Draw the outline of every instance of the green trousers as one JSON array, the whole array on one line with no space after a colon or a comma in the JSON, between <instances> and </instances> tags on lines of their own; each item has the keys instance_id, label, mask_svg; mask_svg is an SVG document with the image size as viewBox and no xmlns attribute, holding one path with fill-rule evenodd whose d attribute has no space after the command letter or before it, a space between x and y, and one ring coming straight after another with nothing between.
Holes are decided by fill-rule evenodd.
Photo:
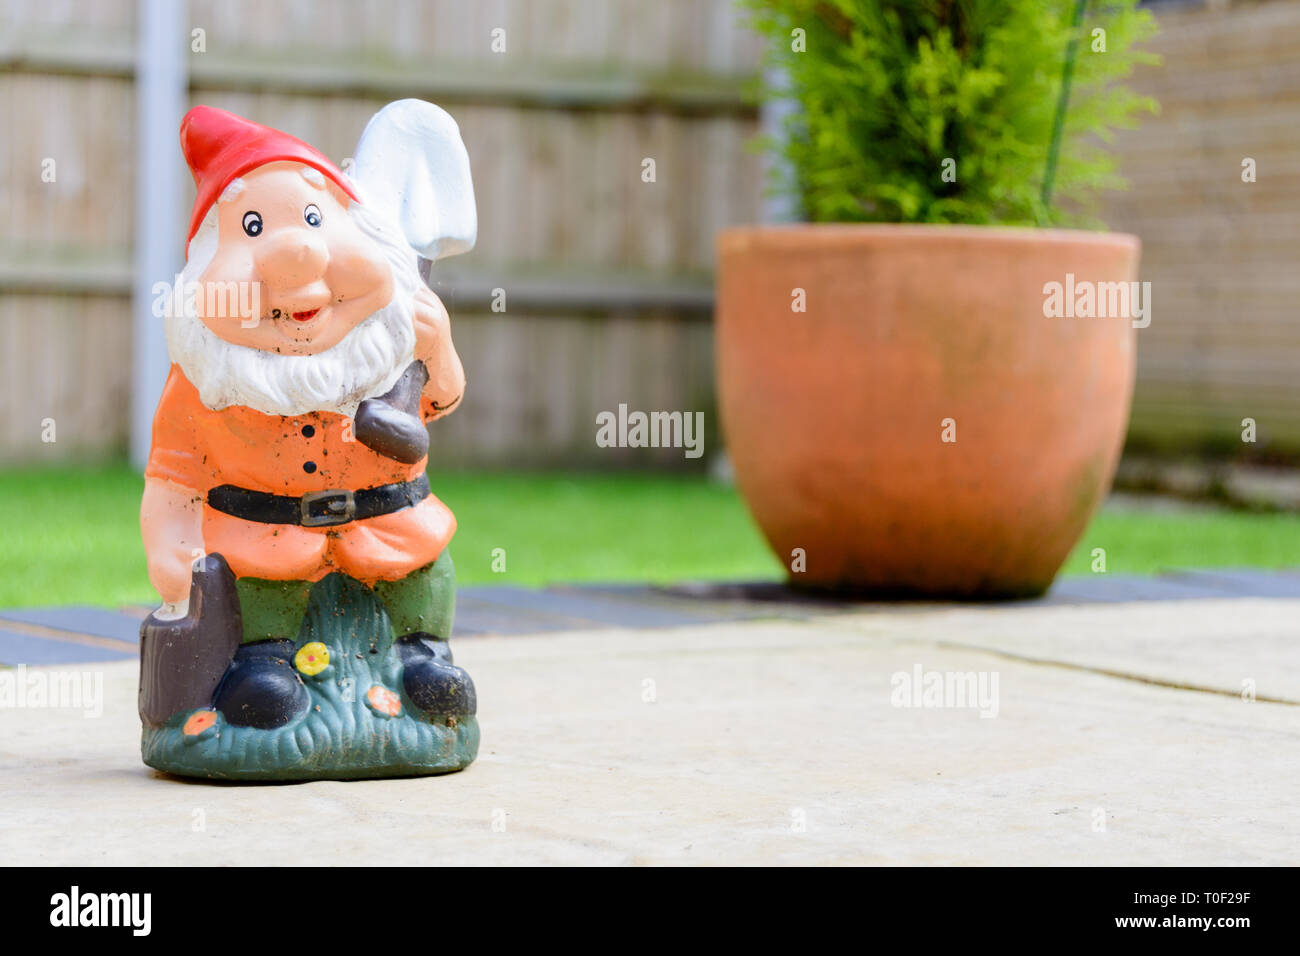
<instances>
[{"instance_id":1,"label":"green trousers","mask_svg":"<svg viewBox=\"0 0 1300 956\"><path fill-rule=\"evenodd\" d=\"M448 550L444 550L437 560L396 581L380 581L372 589L386 609L396 638L415 632L428 633L445 639L450 637L455 607L455 578L454 567ZM297 639L307 607L312 581L284 581L245 577L236 581L243 625L243 639L245 643L270 639Z\"/></svg>"}]
</instances>

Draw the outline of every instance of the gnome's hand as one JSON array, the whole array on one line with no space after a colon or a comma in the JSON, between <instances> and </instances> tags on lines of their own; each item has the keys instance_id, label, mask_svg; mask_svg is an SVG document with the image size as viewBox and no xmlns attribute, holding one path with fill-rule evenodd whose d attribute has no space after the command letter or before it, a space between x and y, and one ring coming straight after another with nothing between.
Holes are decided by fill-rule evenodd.
<instances>
[{"instance_id":1,"label":"gnome's hand","mask_svg":"<svg viewBox=\"0 0 1300 956\"><path fill-rule=\"evenodd\" d=\"M383 219L398 225L407 244L423 259L431 262L472 249L478 229L469 159L455 121L442 109L420 100L406 99L388 104L371 119L357 144L349 177L360 191L362 202L375 208ZM388 394L363 401L356 414L354 434L361 443L398 462L414 463L427 453L428 439L421 412L431 420L455 408L465 390L464 372L451 340L446 310L433 292L421 284L415 295L415 361Z\"/></svg>"},{"instance_id":2,"label":"gnome's hand","mask_svg":"<svg viewBox=\"0 0 1300 956\"><path fill-rule=\"evenodd\" d=\"M464 370L451 338L449 317L445 308L437 296L426 287L421 287L415 294L414 324L416 331L415 357L425 363L429 376L423 395L425 402L422 410L426 420L432 421L450 412L460 402L466 387Z\"/></svg>"},{"instance_id":3,"label":"gnome's hand","mask_svg":"<svg viewBox=\"0 0 1300 956\"><path fill-rule=\"evenodd\" d=\"M359 442L386 457L405 464L413 464L427 455L429 442L428 433L420 417L420 396L429 376L424 363L416 360L408 366L391 390L383 395L361 401L355 416L353 434Z\"/></svg>"}]
</instances>

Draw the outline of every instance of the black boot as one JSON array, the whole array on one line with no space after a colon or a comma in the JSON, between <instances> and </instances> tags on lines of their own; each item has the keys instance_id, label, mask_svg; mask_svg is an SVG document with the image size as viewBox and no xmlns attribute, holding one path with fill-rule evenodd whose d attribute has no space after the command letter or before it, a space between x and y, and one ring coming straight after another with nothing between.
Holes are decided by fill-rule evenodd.
<instances>
[{"instance_id":1,"label":"black boot","mask_svg":"<svg viewBox=\"0 0 1300 956\"><path fill-rule=\"evenodd\" d=\"M457 717L474 715L476 711L476 694L473 682L465 670L454 665L448 642L429 634L417 632L401 637L397 643L399 657L403 664L402 681L407 697L429 717Z\"/></svg>"},{"instance_id":2,"label":"black boot","mask_svg":"<svg viewBox=\"0 0 1300 956\"><path fill-rule=\"evenodd\" d=\"M308 706L308 694L292 663L295 646L292 640L268 640L240 645L213 698L213 704L231 725L270 729L285 725Z\"/></svg>"}]
</instances>

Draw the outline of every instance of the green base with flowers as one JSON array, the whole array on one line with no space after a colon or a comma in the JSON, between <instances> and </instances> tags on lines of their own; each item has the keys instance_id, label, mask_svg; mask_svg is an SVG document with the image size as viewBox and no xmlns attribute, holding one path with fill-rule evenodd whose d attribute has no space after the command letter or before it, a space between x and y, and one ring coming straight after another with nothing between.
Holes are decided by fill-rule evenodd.
<instances>
[{"instance_id":1,"label":"green base with flowers","mask_svg":"<svg viewBox=\"0 0 1300 956\"><path fill-rule=\"evenodd\" d=\"M438 774L461 770L474 760L479 746L479 729L475 716L428 718L406 697L401 680L402 665L394 648L393 631L383 604L368 587L338 572L314 584L293 661L307 691L310 706L284 726L267 730L229 724L218 710L203 709L177 714L160 727L145 727L142 739L143 762L159 770L187 777L257 781L370 778Z\"/></svg>"}]
</instances>

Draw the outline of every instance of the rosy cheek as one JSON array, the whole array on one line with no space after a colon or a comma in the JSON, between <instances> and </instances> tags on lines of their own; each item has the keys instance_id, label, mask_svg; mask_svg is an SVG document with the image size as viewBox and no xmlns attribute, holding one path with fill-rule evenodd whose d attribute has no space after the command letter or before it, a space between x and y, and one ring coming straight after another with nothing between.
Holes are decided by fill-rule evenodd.
<instances>
[{"instance_id":1,"label":"rosy cheek","mask_svg":"<svg viewBox=\"0 0 1300 956\"><path fill-rule=\"evenodd\" d=\"M237 282L244 283L255 283L259 282L250 251L238 244L229 244L224 240L217 254L207 266L199 279L200 283L205 284L210 282L221 283Z\"/></svg>"},{"instance_id":2,"label":"rosy cheek","mask_svg":"<svg viewBox=\"0 0 1300 956\"><path fill-rule=\"evenodd\" d=\"M387 261L373 243L341 240L331 243L331 259L327 280L336 299L362 299L374 309L387 303L392 293L392 281L391 270Z\"/></svg>"}]
</instances>

